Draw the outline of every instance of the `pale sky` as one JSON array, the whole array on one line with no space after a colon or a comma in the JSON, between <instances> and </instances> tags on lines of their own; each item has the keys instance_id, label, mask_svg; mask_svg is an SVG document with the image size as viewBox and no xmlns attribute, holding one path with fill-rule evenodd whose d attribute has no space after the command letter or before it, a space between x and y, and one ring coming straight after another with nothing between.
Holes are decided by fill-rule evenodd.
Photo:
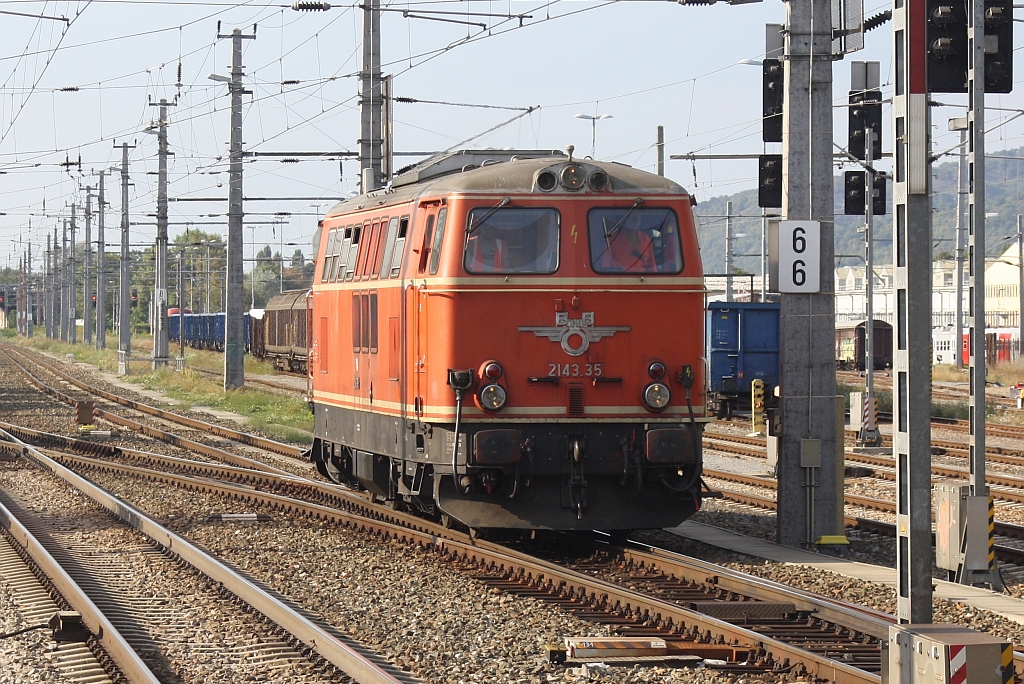
<instances>
[{"instance_id":1,"label":"pale sky","mask_svg":"<svg viewBox=\"0 0 1024 684\"><path fill-rule=\"evenodd\" d=\"M4 15L0 68L0 261L14 264L31 238L39 269L39 246L76 201L84 205L84 186L98 184L97 172L121 162L114 143L131 142L131 221L154 222L157 137L141 132L158 111L146 101L175 98L179 59L182 85L178 105L169 111L171 197L227 196L228 99L225 86L206 79L209 73L229 74L230 40L217 40L216 33L257 26L257 40L245 41L246 85L255 93L245 101L244 139L247 149L266 151L357 150L358 124L355 74L359 67L362 12L348 5L317 13L298 13L279 4L102 0L64 2L0 1L0 11L68 17L72 23ZM395 75L395 96L443 102L540 109L499 127L522 111L401 103L395 105L395 146L398 151L441 151L494 128L463 146L561 149L573 143L580 157L591 153L591 123L573 117L577 113L612 115L597 123L596 156L654 171L656 126L666 126L667 153L761 153L761 68L739 62L760 59L764 51L764 24L784 22L785 5L775 0L745 5L681 6L674 2L575 0L548 3L427 1L389 4L382 22L383 71ZM337 197L354 191L357 162L316 161L288 164L264 158L245 165L245 196ZM310 202L249 202L245 207L249 221L273 221L283 211L283 234L270 224L245 229L246 244L301 243L307 253L319 209ZM666 174L705 199L756 186L756 162L668 162ZM886 98L891 77L891 23L866 34L867 48L833 64L835 105L846 103L851 60L878 60ZM226 233L226 227L198 222L225 222L226 203L172 202L171 223L190 221L207 232ZM1024 116L989 133L989 151L1020 146ZM120 190L117 176L107 180L107 243L118 241ZM945 122L963 109L935 108L935 150L944 150L956 143ZM475 16L437 15L448 19L484 23L489 28L403 17L403 11L478 12ZM1008 96L989 96L989 107L1024 107L1023 89ZM152 244L155 226L133 226L132 244ZM837 106L835 140L845 145L847 110ZM990 111L989 127L1014 113ZM884 150L892 147L887 105ZM82 173L60 166L81 157ZM964 96L941 95L941 103L963 103ZM868 17L890 6L883 3L865 7ZM171 225L172 238L187 227ZM402 156L396 166L414 161Z\"/></svg>"}]
</instances>

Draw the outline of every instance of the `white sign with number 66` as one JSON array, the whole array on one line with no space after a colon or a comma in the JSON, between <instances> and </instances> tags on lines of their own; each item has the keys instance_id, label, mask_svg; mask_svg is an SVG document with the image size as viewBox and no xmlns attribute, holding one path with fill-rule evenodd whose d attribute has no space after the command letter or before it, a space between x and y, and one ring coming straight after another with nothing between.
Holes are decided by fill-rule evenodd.
<instances>
[{"instance_id":1,"label":"white sign with number 66","mask_svg":"<svg viewBox=\"0 0 1024 684\"><path fill-rule=\"evenodd\" d=\"M779 222L778 239L778 291L784 293L816 293L820 291L820 223L816 221L785 220Z\"/></svg>"}]
</instances>

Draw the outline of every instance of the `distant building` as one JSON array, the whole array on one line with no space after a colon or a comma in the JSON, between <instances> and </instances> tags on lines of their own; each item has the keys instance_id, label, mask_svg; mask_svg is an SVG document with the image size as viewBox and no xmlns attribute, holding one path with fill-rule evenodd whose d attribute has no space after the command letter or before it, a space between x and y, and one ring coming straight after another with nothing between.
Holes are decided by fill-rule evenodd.
<instances>
[{"instance_id":1,"label":"distant building","mask_svg":"<svg viewBox=\"0 0 1024 684\"><path fill-rule=\"evenodd\" d=\"M1020 314L1020 294L1019 290L1020 258L1017 244L1013 243L1001 256L990 260L985 272L985 297L986 319L988 327L1018 327Z\"/></svg>"},{"instance_id":2,"label":"distant building","mask_svg":"<svg viewBox=\"0 0 1024 684\"><path fill-rule=\"evenodd\" d=\"M840 266L835 272L836 321L864 320L866 306L865 265ZM933 327L951 326L955 317L955 284L956 262L952 260L941 260L933 262L932 296ZM890 263L874 266L873 299L874 314L876 319L893 322L893 301L894 293L893 268Z\"/></svg>"}]
</instances>

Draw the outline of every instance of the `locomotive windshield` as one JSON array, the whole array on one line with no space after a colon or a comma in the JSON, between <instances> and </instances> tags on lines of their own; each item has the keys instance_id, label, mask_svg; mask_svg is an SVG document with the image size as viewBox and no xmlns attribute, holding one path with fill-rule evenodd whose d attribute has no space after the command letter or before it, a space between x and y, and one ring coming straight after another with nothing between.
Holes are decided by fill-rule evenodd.
<instances>
[{"instance_id":1,"label":"locomotive windshield","mask_svg":"<svg viewBox=\"0 0 1024 684\"><path fill-rule=\"evenodd\" d=\"M674 274L682 271L683 263L678 223L676 213L672 209L615 207L593 209L587 214L592 268L598 273L651 273Z\"/></svg>"},{"instance_id":2,"label":"locomotive windshield","mask_svg":"<svg viewBox=\"0 0 1024 684\"><path fill-rule=\"evenodd\" d=\"M467 236L464 260L465 271L473 274L496 273L547 274L554 273L558 267L560 214L555 209L511 207L507 208L480 207L470 210L467 222Z\"/></svg>"}]
</instances>

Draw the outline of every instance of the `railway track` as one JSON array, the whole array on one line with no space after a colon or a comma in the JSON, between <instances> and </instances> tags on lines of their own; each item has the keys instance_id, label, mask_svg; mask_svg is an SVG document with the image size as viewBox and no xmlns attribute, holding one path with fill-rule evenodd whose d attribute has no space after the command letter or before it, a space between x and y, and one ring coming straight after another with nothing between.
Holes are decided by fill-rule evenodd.
<instances>
[{"instance_id":1,"label":"railway track","mask_svg":"<svg viewBox=\"0 0 1024 684\"><path fill-rule=\"evenodd\" d=\"M253 384L287 392L292 395L306 396L306 389L297 389L296 387L260 378L255 378L250 375L245 378L246 384ZM187 369L209 377L223 378L223 371L214 370L193 366ZM291 373L286 373L287 375L295 377L305 377L305 374Z\"/></svg>"},{"instance_id":2,"label":"railway track","mask_svg":"<svg viewBox=\"0 0 1024 684\"><path fill-rule=\"evenodd\" d=\"M705 431L705 446L717 451L762 459L766 459L766 442L764 438L730 435L723 433ZM992 485L991 490L995 499L1016 504L1024 504L1024 478L1010 476L991 472L986 472L986 481ZM874 477L895 482L895 466L893 457L847 452L846 462L870 466ZM966 468L957 468L932 464L932 474L937 477L964 480L968 479L969 474ZM993 460L1019 466L1024 465L1024 459L1003 453L995 454Z\"/></svg>"},{"instance_id":3,"label":"railway track","mask_svg":"<svg viewBox=\"0 0 1024 684\"><path fill-rule=\"evenodd\" d=\"M690 564L692 579L678 582L682 566L671 565L666 552L610 549L575 561L574 569L450 530L404 513L372 505L362 494L249 465L214 465L96 444L63 437L24 434L28 439L49 440L61 449L81 449L92 455L45 452L78 470L120 479L144 478L165 488L172 486L287 512L291 516L308 516L432 550L461 566L465 572L501 590L545 600L588 619L614 624L622 634L663 635L674 645L674 652L711 658L709 654L729 655L723 668L744 673L784 670L841 682L878 682L878 639L887 634L888 616L868 616L872 612L819 596L810 598L778 584L774 599L764 599L764 580L740 574L731 580L736 588L723 592L723 568L712 574L698 560L671 557L671 563ZM163 470L111 462L115 456L154 466L159 462ZM732 615L737 625L722 617ZM708 613L693 608L701 604Z\"/></svg>"},{"instance_id":4,"label":"railway track","mask_svg":"<svg viewBox=\"0 0 1024 684\"><path fill-rule=\"evenodd\" d=\"M87 384L56 367L39 359L18 354L18 358L11 354L9 348L2 348L0 353L25 375L31 383L44 392L64 403L74 406L77 400L73 397L46 383L25 366L22 360L32 363L86 393L171 424L179 425L205 435L212 435L295 460L304 461L301 448L247 432L200 420L148 405ZM259 467L253 459L242 457L214 446L181 437L166 430L139 422L97 407L95 411L96 416L111 423L144 433L151 437L221 460L235 460L239 466ZM268 468L274 467L264 463L261 467Z\"/></svg>"},{"instance_id":5,"label":"railway track","mask_svg":"<svg viewBox=\"0 0 1024 684\"><path fill-rule=\"evenodd\" d=\"M941 385L932 384L932 395L934 399L944 402L966 402L970 398L965 381L963 389ZM837 379L853 385L864 384L864 378L861 372L849 371L836 371ZM1015 400L1005 396L993 396L987 395L987 401L1004 409L1016 408ZM875 387L891 392L892 385L891 375L876 372L874 377Z\"/></svg>"},{"instance_id":6,"label":"railway track","mask_svg":"<svg viewBox=\"0 0 1024 684\"><path fill-rule=\"evenodd\" d=\"M605 580L481 540L402 513L371 505L364 496L322 483L307 482L295 476L233 465L192 462L25 430L26 437L88 452L89 456L38 450L40 457L52 457L100 482L104 476L122 481L143 478L162 490L171 486L214 495L294 515L306 515L433 550L463 567L465 572L497 588L545 600L589 619L614 624L623 635L661 634L675 645L674 652L705 657L728 655L726 669L742 672L765 672L784 669L842 682L876 682L879 663L877 637L864 632L861 626L847 624L858 608L843 617L838 602L819 597L812 614L804 596L791 607L757 598L756 593L726 592L705 576L698 586L683 590L666 576L660 579L645 569L645 590L630 589L613 582L616 564L645 563L644 568L654 568L655 557L643 559L638 551L609 554ZM760 632L750 623L753 617L749 606L760 603ZM113 462L115 457L159 466L165 470ZM300 490L320 503L285 495ZM887 629L880 623L871 628L880 635ZM749 604L730 613L729 604ZM598 560L586 560L591 574ZM692 606L707 604L703 613ZM718 617L732 615L734 622Z\"/></svg>"},{"instance_id":7,"label":"railway track","mask_svg":"<svg viewBox=\"0 0 1024 684\"><path fill-rule=\"evenodd\" d=\"M734 573L735 590L723 591L718 579L706 576L706 567L698 565L689 573L700 582L680 579L677 572L689 559L673 557L675 572L658 571L670 558L619 549L585 561L575 569L463 534L393 511L374 518L253 488L252 481L231 484L213 478L236 468L192 462L193 475L184 475L113 463L91 457L40 450L38 458L55 458L94 479L101 475L120 478L143 478L152 483L210 493L298 515L307 515L433 550L461 567L465 573L499 590L544 600L592 621L614 624L623 636L660 637L673 644L670 651L678 656L727 662L716 667L733 672L759 673L790 669L839 682L877 682L880 665L878 639L887 629L882 618L864 621L868 611L796 591L788 601L768 601L753 591L741 592L742 574ZM637 589L626 589L624 583L636 584L635 573L615 583L616 568L644 567L644 584ZM338 492L340 498L354 498L356 506L369 507L356 493ZM265 483L278 476L267 473L246 474ZM780 584L774 588L778 595L790 595ZM871 634L863 632L867 624L873 625ZM53 472L66 466L49 465ZM593 576L600 566L603 578ZM766 581L747 578L762 585Z\"/></svg>"},{"instance_id":8,"label":"railway track","mask_svg":"<svg viewBox=\"0 0 1024 684\"><path fill-rule=\"evenodd\" d=\"M81 613L88 630L100 640L120 671L132 682L190 681L176 670L187 667L170 654L183 647L196 652L215 648L219 654L218 668L227 667L241 677L248 671L252 677L282 667L323 673L325 683L342 672L353 681L380 684L411 684L417 680L350 642L333 629L292 606L290 602L248 578L103 489L11 435L3 433L0 449L17 454L60 478L150 541L137 547L96 549L75 542L76 534L61 544L48 530L53 524L18 509L6 494L0 500L4 526L14 533L7 537L51 577L64 571L82 591L67 601ZM178 561L190 567L190 576L200 575L223 594L217 607L224 636L219 639L208 621L197 635L196 610L210 608L210 597L174 587L173 564ZM262 628L248 613L253 612L277 626L283 636ZM191 596L187 603L172 599L181 590ZM39 550L50 551L49 562ZM231 613L231 601L241 602Z\"/></svg>"}]
</instances>

